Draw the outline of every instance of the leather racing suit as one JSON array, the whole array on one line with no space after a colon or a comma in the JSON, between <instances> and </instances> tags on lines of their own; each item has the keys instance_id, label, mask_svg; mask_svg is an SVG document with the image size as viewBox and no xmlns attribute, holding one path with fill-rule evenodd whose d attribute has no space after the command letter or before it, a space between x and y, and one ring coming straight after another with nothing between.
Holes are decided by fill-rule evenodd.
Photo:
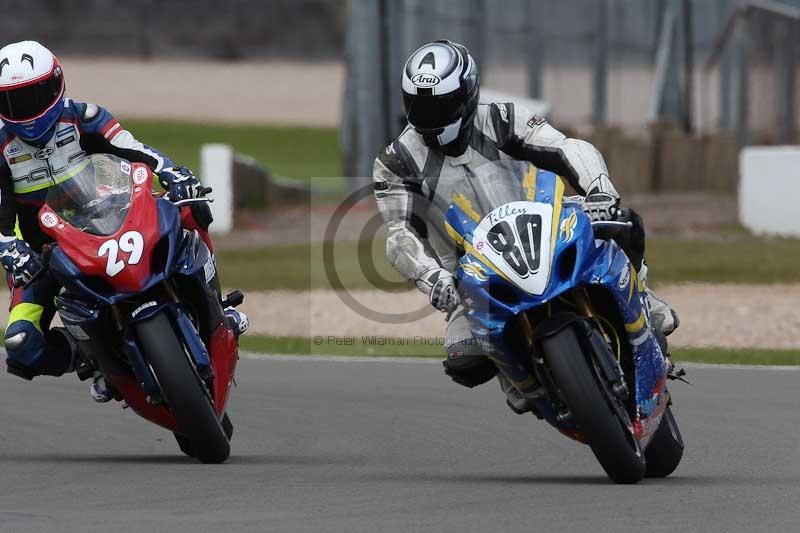
<instances>
[{"instance_id":1,"label":"leather racing suit","mask_svg":"<svg viewBox=\"0 0 800 533\"><path fill-rule=\"evenodd\" d=\"M470 175L472 170L487 162L507 159L527 161L540 168L554 172L564 178L580 196L603 193L619 198L618 194L609 178L607 167L602 156L594 146L584 141L567 137L541 118L514 102L478 105L466 152L453 158L442 150L429 148L413 127L409 126L375 159L373 176L376 201L387 228L387 255L393 266L406 278L425 291L425 284L420 282L427 272L441 267L453 272L457 261L456 250L448 236L443 232L445 216L453 189L457 183ZM445 341L449 360L458 356L484 354L486 349L472 335L461 304L447 318ZM478 372L477 381L470 383L471 377L453 378L463 385L474 386L488 380L496 372L492 364L492 373ZM643 265L635 265L642 276L647 275Z\"/></svg>"},{"instance_id":2,"label":"leather racing suit","mask_svg":"<svg viewBox=\"0 0 800 533\"><path fill-rule=\"evenodd\" d=\"M66 97L62 115L56 125L51 139L42 146L28 144L0 125L0 239L7 241L16 239L14 221L18 220L20 237L38 252L48 239L38 226L38 211L44 202L51 181L51 177L92 153L112 154L130 161L145 163L156 172L173 166L173 162L162 153L136 140L131 133L123 128L108 111L96 105L81 103ZM53 300L59 288L52 278L44 276L27 287L11 287L11 307L6 333L9 371L29 379L38 373L58 375L69 367L64 360L66 347L63 339L47 330L55 312ZM22 341L18 344L7 340L13 338Z\"/></svg>"}]
</instances>

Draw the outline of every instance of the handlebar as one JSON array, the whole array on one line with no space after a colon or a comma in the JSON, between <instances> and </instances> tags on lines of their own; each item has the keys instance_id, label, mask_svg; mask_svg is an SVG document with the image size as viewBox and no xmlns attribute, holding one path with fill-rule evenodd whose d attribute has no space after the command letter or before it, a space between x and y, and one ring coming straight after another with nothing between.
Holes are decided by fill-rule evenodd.
<instances>
[{"instance_id":1,"label":"handlebar","mask_svg":"<svg viewBox=\"0 0 800 533\"><path fill-rule=\"evenodd\" d=\"M213 192L213 188L200 185L195 188L196 196L193 198L189 198L175 202L173 202L174 205L179 206L194 203L213 203L215 199L205 196ZM169 192L165 192L161 197L168 200L170 199Z\"/></svg>"}]
</instances>

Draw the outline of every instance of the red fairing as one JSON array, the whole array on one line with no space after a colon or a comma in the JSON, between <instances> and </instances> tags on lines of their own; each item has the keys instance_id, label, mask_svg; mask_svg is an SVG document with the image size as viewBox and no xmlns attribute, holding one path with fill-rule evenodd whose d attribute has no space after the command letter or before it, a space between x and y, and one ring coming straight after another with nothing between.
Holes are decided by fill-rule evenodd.
<instances>
[{"instance_id":1,"label":"red fairing","mask_svg":"<svg viewBox=\"0 0 800 533\"><path fill-rule=\"evenodd\" d=\"M238 358L238 343L234 333L223 322L213 331L210 341L210 356L214 374L214 395L217 414L221 416L225 409Z\"/></svg>"},{"instance_id":2,"label":"red fairing","mask_svg":"<svg viewBox=\"0 0 800 533\"><path fill-rule=\"evenodd\" d=\"M119 230L112 235L98 236L85 233L67 223L45 204L39 211L40 228L47 234L57 241L61 249L78 268L85 274L102 278L118 291L123 293L138 292L143 288L151 274L151 259L153 250L161 237L159 227L157 205L151 191L152 171L148 166L135 162L132 166L132 196L131 205L126 218ZM141 235L142 241L141 254L125 251L126 246L121 241L131 242L129 231ZM47 213L51 213L58 218L58 223L49 227L42 224L42 219ZM116 240L117 246L104 244ZM142 174L146 171L146 179Z\"/></svg>"},{"instance_id":3,"label":"red fairing","mask_svg":"<svg viewBox=\"0 0 800 533\"><path fill-rule=\"evenodd\" d=\"M109 376L109 380L114 387L120 392L129 406L138 414L144 418L173 432L178 432L178 427L175 418L165 405L161 404L157 405L153 405L147 401L144 393L134 377L130 376Z\"/></svg>"},{"instance_id":4,"label":"red fairing","mask_svg":"<svg viewBox=\"0 0 800 533\"><path fill-rule=\"evenodd\" d=\"M214 253L214 249L209 232L198 224L192 212L191 208L182 208L180 213L181 219L181 224L184 229L197 231L213 256Z\"/></svg>"}]
</instances>

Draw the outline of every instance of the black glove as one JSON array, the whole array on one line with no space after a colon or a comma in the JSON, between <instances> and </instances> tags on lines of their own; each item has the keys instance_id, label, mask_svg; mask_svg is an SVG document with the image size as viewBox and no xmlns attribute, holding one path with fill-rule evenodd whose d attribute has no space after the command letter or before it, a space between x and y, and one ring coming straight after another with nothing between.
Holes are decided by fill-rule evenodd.
<instances>
[{"instance_id":1,"label":"black glove","mask_svg":"<svg viewBox=\"0 0 800 533\"><path fill-rule=\"evenodd\" d=\"M174 202L194 198L201 195L204 190L200 185L200 182L188 168L182 166L180 167L171 167L163 169L158 175L161 186L168 191L170 201Z\"/></svg>"},{"instance_id":2,"label":"black glove","mask_svg":"<svg viewBox=\"0 0 800 533\"><path fill-rule=\"evenodd\" d=\"M582 206L583 211L590 217L593 222L600 221L611 221L616 220L619 210L620 199L614 195L607 193L592 193L585 197Z\"/></svg>"},{"instance_id":3,"label":"black glove","mask_svg":"<svg viewBox=\"0 0 800 533\"><path fill-rule=\"evenodd\" d=\"M3 266L12 276L14 286L19 287L31 281L33 277L41 268L41 263L38 255L25 241L18 239L0 242L0 260Z\"/></svg>"}]
</instances>

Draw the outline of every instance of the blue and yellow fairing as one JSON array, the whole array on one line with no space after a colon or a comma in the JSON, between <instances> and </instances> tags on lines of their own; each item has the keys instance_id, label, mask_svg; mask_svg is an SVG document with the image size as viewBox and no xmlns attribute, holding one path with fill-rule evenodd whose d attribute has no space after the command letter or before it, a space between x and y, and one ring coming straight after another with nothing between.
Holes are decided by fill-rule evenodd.
<instances>
[{"instance_id":1,"label":"blue and yellow fairing","mask_svg":"<svg viewBox=\"0 0 800 533\"><path fill-rule=\"evenodd\" d=\"M572 289L583 286L601 286L611 294L624 324L636 368L637 433L646 438L650 427L655 428L667 401L665 390L667 363L649 326L649 315L643 303L644 290L632 265L625 254L614 241L596 240L590 219L582 210L579 203L564 196L564 182L556 174L531 167L530 171L522 177L522 200L550 204L553 210L550 232L549 273L545 290L540 294L528 293L510 280L503 270L473 245L473 236L482 218L478 208L463 194L454 194L445 222L445 230L464 251L455 273L473 333L491 347L490 356L505 375L523 390L535 381L519 357L525 354L513 354L503 340L504 328L515 316L534 308L545 305ZM548 417L547 406L543 406L543 415L564 431L572 429L555 423L555 411ZM504 294L502 300L492 295ZM502 291L495 290L502 285Z\"/></svg>"}]
</instances>

